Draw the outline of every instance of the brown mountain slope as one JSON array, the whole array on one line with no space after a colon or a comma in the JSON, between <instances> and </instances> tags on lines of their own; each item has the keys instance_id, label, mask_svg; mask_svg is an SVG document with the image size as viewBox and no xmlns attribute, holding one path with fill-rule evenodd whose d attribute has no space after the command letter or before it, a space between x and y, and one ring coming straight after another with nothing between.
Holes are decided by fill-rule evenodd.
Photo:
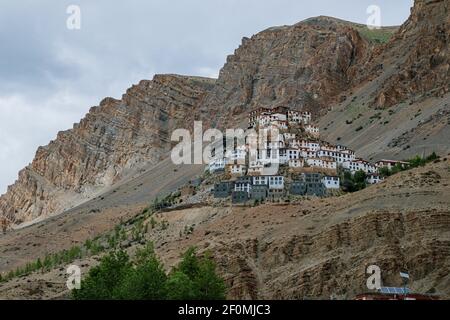
<instances>
[{"instance_id":1,"label":"brown mountain slope","mask_svg":"<svg viewBox=\"0 0 450 320\"><path fill-rule=\"evenodd\" d=\"M336 106L319 120L319 124L323 138L333 143L344 144L357 151L358 155L367 159L375 160L386 159L396 159L400 160L412 158L417 155L428 155L434 152L444 155L450 153L450 93L440 97L429 97L412 104L404 102L384 110L374 109L370 104L371 100L370 95L376 87L370 82L355 90L345 102Z\"/></svg>"},{"instance_id":2,"label":"brown mountain slope","mask_svg":"<svg viewBox=\"0 0 450 320\"><path fill-rule=\"evenodd\" d=\"M140 212L156 197L162 197L188 182L203 171L203 166L190 165L174 166L169 158L155 165L149 164L143 167L140 173L130 177L106 191L100 196L92 199L61 214L46 219L42 218L34 224L7 233L0 237L0 272L13 269L22 265L25 261L29 261L31 257L44 256L48 253L53 253L77 243L82 243L87 239L91 239L112 228L122 219L135 215Z\"/></svg>"},{"instance_id":3,"label":"brown mountain slope","mask_svg":"<svg viewBox=\"0 0 450 320\"><path fill-rule=\"evenodd\" d=\"M47 146L39 148L31 165L20 172L18 180L0 200L0 216L6 217L8 222L18 223L60 213L97 195L129 173L148 163L155 163L165 155L169 149L168 137L173 129L180 127L191 127L193 119L202 119L208 124L220 127L237 124L253 106L285 104L297 108L306 108L320 115L339 93L348 88L356 66L366 60L374 44L362 37L353 27L363 30L362 26L327 17L319 17L288 27L271 28L243 41L242 45L228 59L217 81L202 78L174 76L156 76L153 81L144 81L128 90L121 101L109 98L104 100L99 107L93 108L80 123L70 130L59 133L57 138Z\"/></svg>"},{"instance_id":4,"label":"brown mountain slope","mask_svg":"<svg viewBox=\"0 0 450 320\"><path fill-rule=\"evenodd\" d=\"M229 289L229 298L244 298L295 299L336 297L351 299L357 294L367 291L365 270L368 265L375 264L381 268L384 286L400 285L398 271L405 269L411 274L411 287L414 291L434 293L444 297L450 297L450 169L450 158L442 161L396 175L381 184L356 193L333 198L304 200L300 205L264 205L252 208L234 207L203 207L165 212L156 216L156 221L166 221L166 228L149 229L145 239L153 241L167 268L178 262L181 252L195 244L201 251L211 250ZM62 250L95 235L95 231L111 228L111 216L118 222L120 215L127 218L140 209L127 205L127 212L121 208L112 208L105 214L72 213L53 218L50 222L32 226L0 238L1 256L0 270L9 270L19 259L24 263L35 258L36 246L42 251ZM67 293L64 267L44 274L36 273L0 285L0 298L28 298L32 299L64 297ZM98 262L95 257L74 262L85 271ZM134 185L123 185L120 192L133 192ZM116 194L108 194L104 200L107 204ZM192 235L183 231L194 225ZM128 249L133 253L137 243Z\"/></svg>"},{"instance_id":5,"label":"brown mountain slope","mask_svg":"<svg viewBox=\"0 0 450 320\"><path fill-rule=\"evenodd\" d=\"M433 1L417 0L409 18L393 36L389 42L375 49L368 60L359 66L363 72L358 74L353 80L354 86L343 95L347 100L334 106L330 112L319 121L324 138L332 142L343 143L357 150L361 156L372 159L388 158L403 159L420 154L428 154L434 151L443 155L450 152L450 100L449 85L450 81L449 58L450 22L449 1L431 0Z\"/></svg>"},{"instance_id":6,"label":"brown mountain slope","mask_svg":"<svg viewBox=\"0 0 450 320\"><path fill-rule=\"evenodd\" d=\"M32 220L39 217L60 213L74 205L87 201L127 175L137 171L144 165L155 164L166 157L171 146L170 135L175 128L188 126L188 120L195 111L196 106L214 84L214 80L210 79L169 75L158 75L151 81L142 81L128 90L121 100L109 98L102 101L99 107L94 107L79 124L75 124L73 129L59 133L56 139L46 146L39 148L31 165L20 172L18 181L0 199L0 214L17 223Z\"/></svg>"},{"instance_id":7,"label":"brown mountain slope","mask_svg":"<svg viewBox=\"0 0 450 320\"><path fill-rule=\"evenodd\" d=\"M130 89L121 101L107 98L99 108L94 108L79 125L68 131L60 133L57 139L45 147L39 149L32 164L21 172L18 180L0 200L0 215L11 221L19 222L59 213L99 194L112 184L148 163L155 163L167 154L170 146L166 138L175 127L189 127L194 119L202 119L212 126L223 127L242 123L248 111L257 106L273 106L281 104L295 108L312 110L316 115L328 114L319 122L325 137L331 141L349 145L362 155L372 158L381 157L402 157L435 150L445 155L448 150L448 97L445 93L448 82L448 1L433 1L417 0L411 17L386 45L379 45L374 39L387 39L397 28L387 28L377 31L370 31L363 26L327 17L312 18L292 26L270 28L250 38L244 38L242 45L227 60L217 81L177 76L156 76L153 81L144 81ZM374 101L389 101L394 107L379 114L373 107ZM427 98L416 101L424 93L430 94L439 91L439 100ZM412 67L417 76L400 78L403 70L409 71ZM391 94L392 90L400 90L401 94ZM383 93L387 99L379 99Z\"/></svg>"},{"instance_id":8,"label":"brown mountain slope","mask_svg":"<svg viewBox=\"0 0 450 320\"><path fill-rule=\"evenodd\" d=\"M374 52L373 57L365 67L369 70L363 76L372 80L377 75L385 73L385 68L389 69L389 63L395 66L393 72L384 79L374 98L374 105L378 108L387 108L408 100L416 101L426 96L432 96L441 97L449 92L450 76L450 2L446 0L416 0L409 19L403 24L399 30L384 47Z\"/></svg>"},{"instance_id":9,"label":"brown mountain slope","mask_svg":"<svg viewBox=\"0 0 450 320\"><path fill-rule=\"evenodd\" d=\"M386 45L375 45L372 39L383 35L369 33L360 26L325 17L310 19L294 26L271 28L246 40L224 66L217 81L177 76L158 76L130 89L121 101L107 99L72 130L61 134L50 145L39 150L33 164L21 172L19 180L0 200L0 214L16 221L25 221L70 209L45 221L0 235L0 271L7 271L45 254L69 248L112 228L120 219L136 215L157 195L172 191L202 171L197 167L174 167L169 160L160 161L169 149L167 135L172 129L189 124L196 118L220 126L241 121L251 107L283 104L296 108L306 108L321 116L319 123L326 140L350 145L360 155L370 158L392 157L401 158L437 150L442 156L449 153L450 120L448 77L448 1L417 0L411 17ZM421 292L434 292L450 298L450 202L449 193L450 163L449 159L391 177L388 181L358 193L335 198L306 200L299 205L266 205L253 208L223 207L203 207L162 213L158 219L168 221L168 228L148 232L147 239L153 241L167 266L174 265L181 252L191 245L212 250L230 289L229 298L349 298L365 290L365 266L375 263L382 268L384 285L398 285L398 270L405 268L412 274L412 289ZM64 268L45 274L35 274L0 285L0 298L52 298L66 295ZM76 262L86 268L96 263L94 258ZM194 233L185 236L182 230L195 224Z\"/></svg>"},{"instance_id":10,"label":"brown mountain slope","mask_svg":"<svg viewBox=\"0 0 450 320\"><path fill-rule=\"evenodd\" d=\"M210 110L217 110L220 115L220 122L212 122L219 127L242 118L254 107L283 105L298 109L307 109L316 114L322 114L341 92L347 90L356 71L355 67L367 59L374 45L360 35L353 26L361 26L328 17L317 17L301 22L296 25L270 28L257 34L250 38L244 38L241 45L234 54L228 57L214 89L209 93L201 110L205 114Z\"/></svg>"}]
</instances>

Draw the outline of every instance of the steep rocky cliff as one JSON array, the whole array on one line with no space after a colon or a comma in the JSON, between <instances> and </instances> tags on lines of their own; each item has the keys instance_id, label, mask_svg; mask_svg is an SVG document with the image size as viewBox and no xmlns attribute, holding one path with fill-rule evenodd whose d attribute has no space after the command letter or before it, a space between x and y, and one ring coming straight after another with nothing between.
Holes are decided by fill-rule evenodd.
<instances>
[{"instance_id":1,"label":"steep rocky cliff","mask_svg":"<svg viewBox=\"0 0 450 320\"><path fill-rule=\"evenodd\" d=\"M299 109L309 110L316 114L322 114L341 92L349 88L352 77L357 70L356 66L364 62L374 45L362 37L354 27L360 26L329 17L320 17L310 19L292 26L274 27L261 32L250 38L244 38L240 47L227 59L215 87L207 97L201 111L205 114L212 109L219 111L221 121L212 125L223 125L224 120L242 120L249 110L257 106L271 107L281 105Z\"/></svg>"},{"instance_id":2,"label":"steep rocky cliff","mask_svg":"<svg viewBox=\"0 0 450 320\"><path fill-rule=\"evenodd\" d=\"M436 96L440 97L449 92L450 72L450 2L446 0L416 0L410 17L385 47L375 53L373 60L369 62L368 72L365 76L371 78L382 73L386 63L393 65L393 70L384 81L378 91L374 102L376 107L381 108L390 107L406 100L414 101L427 96Z\"/></svg>"},{"instance_id":3,"label":"steep rocky cliff","mask_svg":"<svg viewBox=\"0 0 450 320\"><path fill-rule=\"evenodd\" d=\"M53 214L59 213L72 206L91 198L129 173L138 170L143 164L156 163L165 157L170 149L170 133L175 128L188 126L187 121L195 111L196 106L204 97L214 84L214 80L202 78L170 75L158 75L151 81L142 81L128 90L121 100L105 98L98 107L93 107L81 122L74 125L73 129L58 133L57 138L44 147L39 148L32 163L19 173L19 179L0 200L0 214L9 220L18 223Z\"/></svg>"},{"instance_id":4,"label":"steep rocky cliff","mask_svg":"<svg viewBox=\"0 0 450 320\"><path fill-rule=\"evenodd\" d=\"M435 152L445 155L450 152L449 138L450 134L450 95L449 44L450 26L449 1L431 1L417 0L411 12L411 16L392 37L390 41L374 49L368 60L358 66L359 70L355 75L351 88L342 94L343 102L332 106L332 110L320 119L319 123L323 137L330 142L343 143L356 150L363 157L373 160L384 158L401 160L420 154L428 154Z\"/></svg>"},{"instance_id":5,"label":"steep rocky cliff","mask_svg":"<svg viewBox=\"0 0 450 320\"><path fill-rule=\"evenodd\" d=\"M244 39L241 46L228 58L217 80L169 75L156 77L151 81L144 81L128 90L121 100L106 99L71 130L59 133L57 138L47 146L39 148L31 165L20 172L18 181L0 199L0 215L3 219L2 224L13 222L18 223L58 213L77 205L98 194L128 174L139 170L141 166L157 162L166 156L170 148L168 137L174 128L191 126L194 119L204 120L206 126L224 127L243 123L248 111L254 107L284 105L297 109L311 110L318 117L334 109L338 110L320 123L326 138L357 148L370 147L363 152L373 158L377 152L389 155L393 149L397 158L422 149L408 149L416 131L424 132L419 138L427 140L427 148L439 147L444 152L449 145L441 140L448 132L448 122L440 122L436 140L429 139L430 132L436 128L439 116L448 106L433 105L433 114L422 112L422 107L404 107L403 115L422 115L404 126L406 116L400 116L387 128L390 119L375 123L369 107L387 108L407 99L415 100L426 95L444 95L448 92L449 74L449 17L447 0L417 0L411 16L401 28L387 28L371 31L364 26L326 17L312 18L292 26L274 27ZM358 92L363 99L357 109L352 103L340 104L365 85L369 89ZM355 133L355 128L342 126L349 119L355 126L365 128ZM373 140L374 134L366 131L366 126L377 129L376 135L388 134ZM413 137L405 143L403 138L409 134ZM393 38L384 44L393 32Z\"/></svg>"},{"instance_id":6,"label":"steep rocky cliff","mask_svg":"<svg viewBox=\"0 0 450 320\"><path fill-rule=\"evenodd\" d=\"M257 105L271 106L283 104L298 108L306 108L317 113L323 112L322 108L330 103L337 94L349 86L349 77L354 71L354 66L363 61L372 45L347 23L333 18L319 17L288 27L271 28L256 35L250 39L244 38L243 43L227 61L217 81L202 78L175 76L157 76L151 81L144 81L129 89L120 101L108 97L97 107L92 108L85 118L71 130L60 132L55 140L47 146L39 148L31 165L20 172L18 180L0 200L0 214L16 224L58 213L78 204L101 192L132 170L137 170L142 165L159 161L166 155L170 147L169 136L172 130L179 127L189 128L195 119L204 120L205 124L219 127L239 122L251 108Z\"/></svg>"}]
</instances>

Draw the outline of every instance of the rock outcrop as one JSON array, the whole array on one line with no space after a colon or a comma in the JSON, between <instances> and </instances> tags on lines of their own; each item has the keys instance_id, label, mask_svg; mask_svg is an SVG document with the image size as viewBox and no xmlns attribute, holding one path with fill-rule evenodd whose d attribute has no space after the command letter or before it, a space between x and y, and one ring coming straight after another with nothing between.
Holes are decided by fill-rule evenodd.
<instances>
[{"instance_id":1,"label":"rock outcrop","mask_svg":"<svg viewBox=\"0 0 450 320\"><path fill-rule=\"evenodd\" d=\"M38 149L32 163L19 173L19 178L16 183L8 188L8 192L0 198L0 215L15 224L64 211L68 206L85 201L131 172L138 170L143 164L156 163L165 157L170 149L170 133L174 128L186 127L198 104L214 84L214 80L203 78L168 75L158 75L151 81L142 81L128 90L121 100L105 98L98 107L93 107L81 122L74 125L73 129L58 133L57 138L48 145Z\"/></svg>"},{"instance_id":2,"label":"rock outcrop","mask_svg":"<svg viewBox=\"0 0 450 320\"><path fill-rule=\"evenodd\" d=\"M366 60L373 45L363 38L357 30L351 27L356 25L327 17L316 17L292 26L274 27L261 32L250 38L244 38L241 45L234 54L229 56L225 65L222 69L215 87L207 97L200 111L206 115L211 109L219 111L220 119L214 119L212 125L220 126L233 121L242 120L251 109L258 106L272 107L282 105L297 109L308 110L316 114L323 114L339 93L348 89L357 66Z\"/></svg>"},{"instance_id":3,"label":"rock outcrop","mask_svg":"<svg viewBox=\"0 0 450 320\"><path fill-rule=\"evenodd\" d=\"M377 52L370 63L369 72L365 75L370 78L384 72L388 73L376 95L374 103L377 108L387 108L406 100L413 101L428 96L442 96L449 92L450 72L450 2L446 0L416 0L409 19L403 25L386 46ZM383 64L385 68L380 68Z\"/></svg>"}]
</instances>

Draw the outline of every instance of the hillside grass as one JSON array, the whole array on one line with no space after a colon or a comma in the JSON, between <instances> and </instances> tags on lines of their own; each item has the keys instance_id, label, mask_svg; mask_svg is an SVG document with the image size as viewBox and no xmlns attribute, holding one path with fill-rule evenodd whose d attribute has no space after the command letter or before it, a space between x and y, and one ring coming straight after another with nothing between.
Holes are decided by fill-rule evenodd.
<instances>
[{"instance_id":1,"label":"hillside grass","mask_svg":"<svg viewBox=\"0 0 450 320\"><path fill-rule=\"evenodd\" d=\"M40 257L33 261L27 263L12 270L5 274L0 273L0 283L9 281L16 278L27 276L35 272L39 272L44 273L56 268L72 263L78 259L82 259L105 254L119 249L123 249L123 244L138 243L145 240L146 234L157 227L161 230L167 229L168 225L167 221L163 221L157 222L153 216L161 210L169 206L173 205L180 196L179 192L169 194L165 197L160 199L156 198L153 202L138 215L126 221L122 221L116 225L113 230L97 236L92 239L88 239L82 244L73 246L68 249L53 253L48 253L44 257Z\"/></svg>"},{"instance_id":2,"label":"hillside grass","mask_svg":"<svg viewBox=\"0 0 450 320\"><path fill-rule=\"evenodd\" d=\"M396 28L391 27L393 28L386 27L388 28L375 29L371 30L366 26L357 26L359 27L355 27L362 37L371 43L378 44L384 44L388 42L396 31L398 29Z\"/></svg>"}]
</instances>

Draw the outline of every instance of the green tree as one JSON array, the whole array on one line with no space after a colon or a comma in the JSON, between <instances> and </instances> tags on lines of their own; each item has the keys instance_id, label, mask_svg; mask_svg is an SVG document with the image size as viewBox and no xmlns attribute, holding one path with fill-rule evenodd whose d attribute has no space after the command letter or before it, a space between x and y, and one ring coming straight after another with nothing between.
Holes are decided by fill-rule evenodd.
<instances>
[{"instance_id":1,"label":"green tree","mask_svg":"<svg viewBox=\"0 0 450 320\"><path fill-rule=\"evenodd\" d=\"M434 152L429 156L428 156L426 160L429 162L439 159L439 156Z\"/></svg>"},{"instance_id":2,"label":"green tree","mask_svg":"<svg viewBox=\"0 0 450 320\"><path fill-rule=\"evenodd\" d=\"M405 169L402 165L398 164L396 164L396 165L392 167L391 172L392 176L393 175L405 170ZM412 165L412 167L419 166L421 162L420 157L419 157L416 163L418 164L416 165L417 164Z\"/></svg>"},{"instance_id":3,"label":"green tree","mask_svg":"<svg viewBox=\"0 0 450 320\"><path fill-rule=\"evenodd\" d=\"M216 265L214 261L209 254L206 254L205 257L200 260L199 267L199 272L195 280L195 284L197 291L197 299L204 300L225 300L225 285L223 280L217 275L216 270Z\"/></svg>"},{"instance_id":4,"label":"green tree","mask_svg":"<svg viewBox=\"0 0 450 320\"><path fill-rule=\"evenodd\" d=\"M153 249L153 245L149 244L143 249L138 250L136 257L136 267L127 274L119 290L118 296L120 299L135 300L155 300L166 299L166 283L167 277L163 265L157 257Z\"/></svg>"},{"instance_id":5,"label":"green tree","mask_svg":"<svg viewBox=\"0 0 450 320\"><path fill-rule=\"evenodd\" d=\"M15 273L14 270L10 270L12 271L9 271L6 277L7 279L11 279L15 277Z\"/></svg>"},{"instance_id":6,"label":"green tree","mask_svg":"<svg viewBox=\"0 0 450 320\"><path fill-rule=\"evenodd\" d=\"M379 169L379 174L383 177L387 177L391 175L391 172L388 167L383 167Z\"/></svg>"},{"instance_id":7,"label":"green tree","mask_svg":"<svg viewBox=\"0 0 450 320\"><path fill-rule=\"evenodd\" d=\"M104 257L99 265L91 269L87 277L82 281L80 290L73 290L72 293L73 298L79 300L99 300L118 299L118 291L120 291L120 287L125 279L131 271L132 266L127 255L123 250L118 251L112 252Z\"/></svg>"},{"instance_id":8,"label":"green tree","mask_svg":"<svg viewBox=\"0 0 450 320\"><path fill-rule=\"evenodd\" d=\"M360 183L364 183L366 179L367 176L365 172L361 170L360 170L356 172L355 171L354 178L354 182L359 184Z\"/></svg>"},{"instance_id":9,"label":"green tree","mask_svg":"<svg viewBox=\"0 0 450 320\"><path fill-rule=\"evenodd\" d=\"M417 156L409 160L410 166L414 168L415 167L423 166L425 163L424 159L421 158L423 157Z\"/></svg>"},{"instance_id":10,"label":"green tree","mask_svg":"<svg viewBox=\"0 0 450 320\"><path fill-rule=\"evenodd\" d=\"M190 247L184 254L181 261L176 269L176 270L181 272L188 276L191 280L193 280L197 277L200 270L199 265L199 261L197 257L196 256L196 248L194 247Z\"/></svg>"},{"instance_id":11,"label":"green tree","mask_svg":"<svg viewBox=\"0 0 450 320\"><path fill-rule=\"evenodd\" d=\"M43 265L42 269L45 270L50 270L52 266L53 265L51 256L50 255L46 255L42 264L43 264Z\"/></svg>"},{"instance_id":12,"label":"green tree","mask_svg":"<svg viewBox=\"0 0 450 320\"><path fill-rule=\"evenodd\" d=\"M342 189L346 192L355 192L356 190L353 179L353 177L350 171L344 171L342 177Z\"/></svg>"},{"instance_id":13,"label":"green tree","mask_svg":"<svg viewBox=\"0 0 450 320\"><path fill-rule=\"evenodd\" d=\"M173 271L170 275L167 281L166 288L167 295L167 299L172 300L195 300L196 296L196 289L193 281L184 273L180 271Z\"/></svg>"},{"instance_id":14,"label":"green tree","mask_svg":"<svg viewBox=\"0 0 450 320\"><path fill-rule=\"evenodd\" d=\"M184 288L178 288L177 295L184 293L188 295L183 297L180 296L176 299L192 299L191 294L193 294L193 299L204 300L212 300L225 299L225 285L223 281L216 273L216 265L208 252L203 258L199 259L196 255L196 247L191 247L185 253L182 260L169 279L169 287L168 291L173 290L173 285L176 283L187 286ZM186 278L181 276L179 273L185 274L190 281L186 281ZM171 279L175 276L175 280Z\"/></svg>"},{"instance_id":15,"label":"green tree","mask_svg":"<svg viewBox=\"0 0 450 320\"><path fill-rule=\"evenodd\" d=\"M128 255L123 251L113 252L105 256L97 267L92 268L86 278L82 281L80 290L73 290L72 295L73 299L86 300L123 299L131 300L186 299L190 300L207 299L225 299L225 286L223 280L216 274L216 265L208 253L202 258L197 257L195 248L189 248L176 268L167 276L163 266L154 251L153 245L149 244L142 249L137 250L134 260L130 262Z\"/></svg>"},{"instance_id":16,"label":"green tree","mask_svg":"<svg viewBox=\"0 0 450 320\"><path fill-rule=\"evenodd\" d=\"M155 217L151 217L150 223L151 227L151 229L154 229L157 224L157 221L153 218Z\"/></svg>"},{"instance_id":17,"label":"green tree","mask_svg":"<svg viewBox=\"0 0 450 320\"><path fill-rule=\"evenodd\" d=\"M43 266L43 265L40 258L38 258L35 264L35 269L37 270L41 270Z\"/></svg>"},{"instance_id":18,"label":"green tree","mask_svg":"<svg viewBox=\"0 0 450 320\"><path fill-rule=\"evenodd\" d=\"M367 176L365 172L361 170L358 171L354 173L353 179L355 186L356 191L363 190L365 187L366 189L366 180Z\"/></svg>"}]
</instances>

